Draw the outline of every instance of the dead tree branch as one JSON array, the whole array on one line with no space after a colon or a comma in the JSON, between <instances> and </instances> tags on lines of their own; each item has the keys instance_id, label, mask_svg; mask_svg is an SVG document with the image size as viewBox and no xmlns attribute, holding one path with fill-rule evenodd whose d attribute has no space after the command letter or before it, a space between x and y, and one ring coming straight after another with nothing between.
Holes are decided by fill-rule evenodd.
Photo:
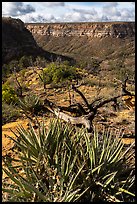
<instances>
[{"instance_id":1,"label":"dead tree branch","mask_svg":"<svg viewBox=\"0 0 137 204\"><path fill-rule=\"evenodd\" d=\"M90 105L87 100L86 100L88 104L89 109L87 113L87 111L85 111L84 107L80 104L79 103L71 105L67 107L63 106L57 106L47 99L45 100L45 104L47 108L59 118L67 122L69 122L72 124L79 125L83 125L87 128L89 132L92 131L92 127L93 119L94 119L96 114L97 114L98 109L105 105L105 104L109 103L113 101L114 102L120 97L124 95L126 94L123 94L123 95L119 95L106 100L102 101L94 107L93 106L93 102L99 101L101 99L96 99L96 101L94 100ZM71 113L79 113L80 116L79 117L75 117L71 116L67 113L62 112L65 111ZM84 95L77 89L73 86L74 90L83 98L81 99L86 99Z\"/></svg>"},{"instance_id":2,"label":"dead tree branch","mask_svg":"<svg viewBox=\"0 0 137 204\"><path fill-rule=\"evenodd\" d=\"M80 95L88 109L90 109L90 106L88 102L83 93L79 90L73 85L72 84L72 89Z\"/></svg>"},{"instance_id":3,"label":"dead tree branch","mask_svg":"<svg viewBox=\"0 0 137 204\"><path fill-rule=\"evenodd\" d=\"M16 68L14 66L14 70L15 78L18 88L17 86L17 95L20 97L24 96L23 95L22 87L18 79L16 71Z\"/></svg>"},{"instance_id":4,"label":"dead tree branch","mask_svg":"<svg viewBox=\"0 0 137 204\"><path fill-rule=\"evenodd\" d=\"M123 83L122 81L122 92L126 94L127 95L131 96L132 95L131 92L130 92L126 89L127 85L126 84L128 79L128 75L127 77L124 81Z\"/></svg>"},{"instance_id":5,"label":"dead tree branch","mask_svg":"<svg viewBox=\"0 0 137 204\"><path fill-rule=\"evenodd\" d=\"M135 94L133 94L129 91L127 89L127 81L129 80L128 76L127 76L124 81L123 81L116 79L115 80L120 82L122 87L122 93L129 96L135 96Z\"/></svg>"},{"instance_id":6,"label":"dead tree branch","mask_svg":"<svg viewBox=\"0 0 137 204\"><path fill-rule=\"evenodd\" d=\"M63 106L58 106L58 107L61 111L65 111L78 114L80 115L84 115L88 114L80 103L75 103L77 104L73 104L67 107Z\"/></svg>"},{"instance_id":7,"label":"dead tree branch","mask_svg":"<svg viewBox=\"0 0 137 204\"><path fill-rule=\"evenodd\" d=\"M59 118L65 121L75 125L84 125L90 132L91 128L91 121L86 118L86 116L74 117L68 115L68 114L61 112L57 110L54 110L55 115Z\"/></svg>"},{"instance_id":8,"label":"dead tree branch","mask_svg":"<svg viewBox=\"0 0 137 204\"><path fill-rule=\"evenodd\" d=\"M125 95L126 94L120 94L120 95L113 97L109 99L107 99L101 102L93 108L95 109L93 110L96 110L106 104L113 101L114 103L116 100L117 99Z\"/></svg>"},{"instance_id":9,"label":"dead tree branch","mask_svg":"<svg viewBox=\"0 0 137 204\"><path fill-rule=\"evenodd\" d=\"M45 94L46 92L46 81L43 69L39 68L39 70L42 70L42 77L41 74L40 75L33 67L34 74L35 72L39 77L40 79L43 83Z\"/></svg>"},{"instance_id":10,"label":"dead tree branch","mask_svg":"<svg viewBox=\"0 0 137 204\"><path fill-rule=\"evenodd\" d=\"M93 130L92 125L93 125L93 121L95 117L98 112L98 109L107 104L111 102L115 103L116 106L117 100L117 99L123 96L127 95L127 91L125 94L125 92L117 96L112 97L108 99L98 98L94 100L90 103L88 101L82 92L74 85L72 85L72 90L79 94L79 95L82 99L83 100L86 107L81 104L74 101L73 100L73 105L71 102L69 106L58 106L51 101L47 98L44 101L44 105L42 105L56 116L61 119L72 124L77 125L82 125L86 127L89 132L90 132ZM126 83L127 79L126 79L123 84L123 86L126 90ZM72 114L75 114L75 116L72 116Z\"/></svg>"}]
</instances>

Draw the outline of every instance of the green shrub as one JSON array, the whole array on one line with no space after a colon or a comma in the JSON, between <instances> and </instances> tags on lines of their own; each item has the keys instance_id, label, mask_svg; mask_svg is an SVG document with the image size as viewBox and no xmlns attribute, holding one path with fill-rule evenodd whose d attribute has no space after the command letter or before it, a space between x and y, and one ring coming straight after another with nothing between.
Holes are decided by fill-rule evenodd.
<instances>
[{"instance_id":1,"label":"green shrub","mask_svg":"<svg viewBox=\"0 0 137 204\"><path fill-rule=\"evenodd\" d=\"M22 99L19 99L18 101L18 105L23 111L27 113L27 112L32 114L33 115L38 114L41 110L43 106L42 107L42 103L39 98L39 97L34 94L30 94L26 96Z\"/></svg>"},{"instance_id":2,"label":"green shrub","mask_svg":"<svg viewBox=\"0 0 137 204\"><path fill-rule=\"evenodd\" d=\"M43 67L43 68L47 65L47 61L44 57L38 56L37 56L35 60L34 65L35 66Z\"/></svg>"},{"instance_id":3,"label":"green shrub","mask_svg":"<svg viewBox=\"0 0 137 204\"><path fill-rule=\"evenodd\" d=\"M36 60L35 57L31 56L22 56L20 59L12 60L7 64L3 64L2 67L2 80L5 81L8 76L13 73L13 71L19 72L21 70L30 66L33 66L34 65Z\"/></svg>"},{"instance_id":4,"label":"green shrub","mask_svg":"<svg viewBox=\"0 0 137 204\"><path fill-rule=\"evenodd\" d=\"M76 68L65 63L60 64L56 63L50 63L47 67L43 69L43 74L41 76L44 80L45 82L46 80L46 84L53 83L51 82L56 83L60 83L65 81L68 80L77 79L75 78L79 77L78 72L77 74Z\"/></svg>"},{"instance_id":5,"label":"green shrub","mask_svg":"<svg viewBox=\"0 0 137 204\"><path fill-rule=\"evenodd\" d=\"M10 73L11 75L16 67L16 71L19 71L20 70L19 63L17 60L13 60L11 61L7 64L3 64L2 69L2 80L5 81L7 77L11 76L10 75Z\"/></svg>"},{"instance_id":6,"label":"green shrub","mask_svg":"<svg viewBox=\"0 0 137 204\"><path fill-rule=\"evenodd\" d=\"M2 85L2 102L6 102L8 104L12 103L15 104L18 100L18 98L16 94L14 89L9 85L6 83Z\"/></svg>"},{"instance_id":7,"label":"green shrub","mask_svg":"<svg viewBox=\"0 0 137 204\"><path fill-rule=\"evenodd\" d=\"M19 65L21 69L26 68L30 66L30 57L24 56L22 56L19 61Z\"/></svg>"},{"instance_id":8,"label":"green shrub","mask_svg":"<svg viewBox=\"0 0 137 204\"><path fill-rule=\"evenodd\" d=\"M12 122L19 118L21 115L19 110L18 109L18 108L11 104L6 104L4 101L2 104L2 125L6 124L7 123Z\"/></svg>"},{"instance_id":9,"label":"green shrub","mask_svg":"<svg viewBox=\"0 0 137 204\"><path fill-rule=\"evenodd\" d=\"M87 61L79 61L78 66L86 70L87 70L87 72L91 74L96 75L100 72L100 65L101 61L97 60L99 59L92 58Z\"/></svg>"},{"instance_id":10,"label":"green shrub","mask_svg":"<svg viewBox=\"0 0 137 204\"><path fill-rule=\"evenodd\" d=\"M133 156L134 153L133 148L134 142L129 148L124 151L124 146L121 140L121 135L113 134L110 130L99 133L95 127L93 134L88 134L85 129L79 129L69 124L64 124L57 120L51 122L48 131L44 125L44 121L39 127L37 131L30 124L30 130L25 130L21 125L17 130L18 137L15 139L9 136L10 139L14 141L16 145L20 150L17 149L18 159L16 159L5 157L3 170L13 182L12 186L4 181L3 186L3 192L7 192L9 195L6 201L31 202L77 202L75 201L84 202L100 202L98 201L114 202L121 201L126 202L135 201L135 178L134 165L131 165L130 160ZM20 174L19 168L22 168L22 173Z\"/></svg>"}]
</instances>

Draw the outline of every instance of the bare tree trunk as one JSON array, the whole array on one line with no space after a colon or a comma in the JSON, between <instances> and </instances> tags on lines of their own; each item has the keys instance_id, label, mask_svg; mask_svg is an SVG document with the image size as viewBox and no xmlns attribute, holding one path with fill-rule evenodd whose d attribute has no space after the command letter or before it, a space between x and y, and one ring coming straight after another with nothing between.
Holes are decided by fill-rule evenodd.
<instances>
[{"instance_id":1,"label":"bare tree trunk","mask_svg":"<svg viewBox=\"0 0 137 204\"><path fill-rule=\"evenodd\" d=\"M54 109L54 114L59 118L65 121L66 122L76 125L84 125L90 132L92 128L91 125L91 121L87 118L86 117L86 116L75 117L69 116L69 115L59 111L55 110Z\"/></svg>"},{"instance_id":2,"label":"bare tree trunk","mask_svg":"<svg viewBox=\"0 0 137 204\"><path fill-rule=\"evenodd\" d=\"M104 100L102 98L98 98L89 103L83 93L79 90L73 85L72 84L72 89L77 93L78 93L84 102L85 106L79 103L71 104L67 107L63 106L57 106L46 98L44 102L44 107L45 107L56 116L66 122L70 123L74 125L83 125L86 129L87 127L88 132L91 132L92 130L93 121L97 113L99 108L100 108L106 104L113 102L115 105L115 109L118 104L117 103L117 99L123 96L127 95L127 93L124 93L117 96L112 97L108 99ZM70 113L74 113L78 115L79 116L75 117L68 114ZM71 97L70 95L70 99L71 101ZM64 111L66 112L63 112ZM69 113L66 113L67 112Z\"/></svg>"}]
</instances>

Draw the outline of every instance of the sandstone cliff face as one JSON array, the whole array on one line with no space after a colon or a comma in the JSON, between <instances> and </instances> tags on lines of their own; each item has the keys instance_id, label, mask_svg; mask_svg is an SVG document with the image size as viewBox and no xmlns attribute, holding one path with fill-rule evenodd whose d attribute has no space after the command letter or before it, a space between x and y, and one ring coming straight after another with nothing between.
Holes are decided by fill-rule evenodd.
<instances>
[{"instance_id":1,"label":"sandstone cliff face","mask_svg":"<svg viewBox=\"0 0 137 204\"><path fill-rule=\"evenodd\" d=\"M134 54L135 30L135 22L108 22L104 23L104 22L98 23L58 23L32 24L34 23L29 24L25 24L26 28L32 33L38 45L45 50L56 53L66 55L73 58L77 61L85 61L89 62L90 58L97 58L102 60L112 57L109 55L115 55L128 56Z\"/></svg>"},{"instance_id":2,"label":"sandstone cliff face","mask_svg":"<svg viewBox=\"0 0 137 204\"><path fill-rule=\"evenodd\" d=\"M49 23L43 24L26 24L26 28L33 34L36 34L46 36L62 37L63 36L86 36L92 38L96 38L111 37L116 38L133 37L135 34L135 24L134 22L130 22L110 23L105 23L101 22L103 23L55 23L47 24Z\"/></svg>"},{"instance_id":3,"label":"sandstone cliff face","mask_svg":"<svg viewBox=\"0 0 137 204\"><path fill-rule=\"evenodd\" d=\"M40 47L37 44L32 34L25 26L25 25L20 19L6 18L3 17L2 20L2 64L7 63L14 59L18 59L23 56L25 55L28 56L33 56L35 57L40 56L44 57L49 61L55 60L59 57L61 61L66 60L72 61L74 60L70 58L65 56L55 54L55 53L48 52L44 50Z\"/></svg>"},{"instance_id":4,"label":"sandstone cliff face","mask_svg":"<svg viewBox=\"0 0 137 204\"><path fill-rule=\"evenodd\" d=\"M102 22L100 23L64 23L26 24L25 25L28 30L31 31L38 45L47 51L65 55L73 58L79 64L86 68L94 71L98 69L96 67L103 71L100 73L105 73L104 77L110 70L112 75L119 72L128 73L134 75L135 65L135 22L110 22L106 23Z\"/></svg>"},{"instance_id":5,"label":"sandstone cliff face","mask_svg":"<svg viewBox=\"0 0 137 204\"><path fill-rule=\"evenodd\" d=\"M39 48L32 35L26 28L23 22L19 19L6 18L2 18L2 62L5 63L6 63L13 59L20 57L24 55L33 55L38 53L41 48Z\"/></svg>"}]
</instances>

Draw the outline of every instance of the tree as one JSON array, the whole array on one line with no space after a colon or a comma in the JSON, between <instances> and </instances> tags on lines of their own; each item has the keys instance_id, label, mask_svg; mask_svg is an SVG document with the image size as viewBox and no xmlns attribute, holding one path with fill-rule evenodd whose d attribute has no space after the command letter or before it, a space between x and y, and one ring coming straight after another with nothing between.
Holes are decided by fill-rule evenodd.
<instances>
[{"instance_id":1,"label":"tree","mask_svg":"<svg viewBox=\"0 0 137 204\"><path fill-rule=\"evenodd\" d=\"M116 111L116 106L118 106L117 99L122 97L125 96L135 97L135 95L126 90L126 85L127 79L124 79L126 80L122 83L122 87L124 87L124 92L116 96L112 97L111 97L108 99L98 98L94 99L90 104L84 95L84 94L77 88L81 86L81 84L77 85L72 84L71 87L72 90L78 94L81 98L83 102L83 104L73 100L73 103L71 103L71 101L69 106L61 106L57 105L48 99L47 95L46 98L44 101L44 105L43 107L47 109L59 118L65 121L75 125L82 125L86 127L89 132L91 132L93 128L93 121L97 114L99 109L106 104L111 103L115 104L115 109ZM73 114L77 115L74 118Z\"/></svg>"}]
</instances>

